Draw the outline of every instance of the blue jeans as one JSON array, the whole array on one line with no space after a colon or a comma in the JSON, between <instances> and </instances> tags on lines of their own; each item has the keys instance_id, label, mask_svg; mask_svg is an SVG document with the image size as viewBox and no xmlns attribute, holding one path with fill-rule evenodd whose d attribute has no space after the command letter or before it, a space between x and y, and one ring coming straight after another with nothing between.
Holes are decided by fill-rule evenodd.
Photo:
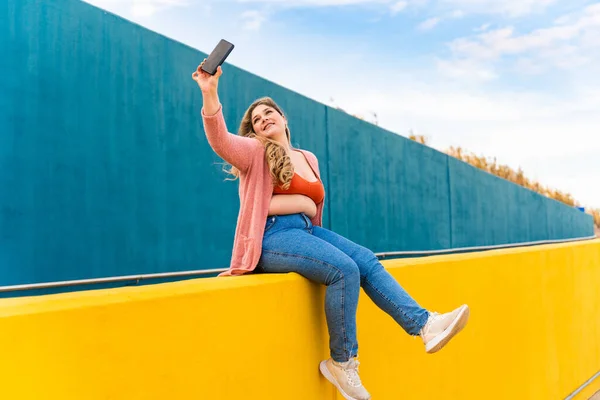
<instances>
[{"instance_id":1,"label":"blue jeans","mask_svg":"<svg viewBox=\"0 0 600 400\"><path fill-rule=\"evenodd\" d=\"M267 217L261 255L256 271L258 273L284 273L295 272L314 282L326 285L325 310L329 334L330 355L335 361L343 362L358 355L358 345L356 335L356 315L360 286L377 306L388 314L410 335L417 335L426 322L429 315L428 311L417 304L384 268L372 251L322 227L313 226L309 218L303 213L288 215Z\"/></svg>"}]
</instances>

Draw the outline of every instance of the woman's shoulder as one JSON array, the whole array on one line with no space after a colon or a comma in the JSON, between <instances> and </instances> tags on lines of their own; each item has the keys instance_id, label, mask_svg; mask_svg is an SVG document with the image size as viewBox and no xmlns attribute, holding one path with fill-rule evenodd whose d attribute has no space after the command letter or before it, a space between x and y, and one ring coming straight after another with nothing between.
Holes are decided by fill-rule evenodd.
<instances>
[{"instance_id":1,"label":"woman's shoulder","mask_svg":"<svg viewBox=\"0 0 600 400\"><path fill-rule=\"evenodd\" d=\"M318 158L315 155L315 154L308 150L299 148L295 148L295 150L299 151L308 156L316 160Z\"/></svg>"},{"instance_id":2,"label":"woman's shoulder","mask_svg":"<svg viewBox=\"0 0 600 400\"><path fill-rule=\"evenodd\" d=\"M307 159L317 165L319 164L318 159L315 154L308 150L301 150L306 156Z\"/></svg>"}]
</instances>

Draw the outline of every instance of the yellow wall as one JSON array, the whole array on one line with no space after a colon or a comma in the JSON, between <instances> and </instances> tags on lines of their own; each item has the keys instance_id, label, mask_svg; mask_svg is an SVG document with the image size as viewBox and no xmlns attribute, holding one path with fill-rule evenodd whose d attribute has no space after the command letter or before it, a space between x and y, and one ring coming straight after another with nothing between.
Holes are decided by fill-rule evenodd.
<instances>
[{"instance_id":1,"label":"yellow wall","mask_svg":"<svg viewBox=\"0 0 600 400\"><path fill-rule=\"evenodd\" d=\"M241 399L336 400L334 388L319 375L318 363L328 352L323 308L324 289L292 274L203 279L142 287L81 292L39 297L0 300L0 399L128 399ZM358 313L361 374L374 399L562 399L600 370L600 241L384 262L394 276L426 307L444 312L466 301L471 307L471 323L445 350L433 355L426 355L421 340L409 337L362 292ZM600 388L600 382L594 382L587 392Z\"/></svg>"}]
</instances>

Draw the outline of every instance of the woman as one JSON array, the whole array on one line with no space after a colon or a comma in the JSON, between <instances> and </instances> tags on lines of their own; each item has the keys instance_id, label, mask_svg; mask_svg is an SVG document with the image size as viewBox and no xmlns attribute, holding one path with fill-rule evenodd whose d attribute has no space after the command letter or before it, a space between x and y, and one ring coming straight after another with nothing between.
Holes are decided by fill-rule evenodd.
<instances>
[{"instance_id":1,"label":"woman","mask_svg":"<svg viewBox=\"0 0 600 400\"><path fill-rule=\"evenodd\" d=\"M356 313L360 287L411 336L420 335L429 354L438 351L466 325L470 310L464 305L447 314L430 313L415 302L383 267L373 252L329 230L322 228L322 213L325 195L317 160L313 153L292 147L286 118L280 108L269 98L258 99L249 107L243 118L238 135L228 134L217 92L221 68L212 76L201 70L204 61L192 75L202 91L203 105L201 112L207 138L214 151L231 165L230 173L239 180L240 209L236 229L230 268L223 274L228 276L254 272L270 273L296 272L310 280L326 285L325 309L330 341L330 359L320 362L320 371L349 400L363 400L371 398L358 376L358 345L356 337Z\"/></svg>"}]
</instances>

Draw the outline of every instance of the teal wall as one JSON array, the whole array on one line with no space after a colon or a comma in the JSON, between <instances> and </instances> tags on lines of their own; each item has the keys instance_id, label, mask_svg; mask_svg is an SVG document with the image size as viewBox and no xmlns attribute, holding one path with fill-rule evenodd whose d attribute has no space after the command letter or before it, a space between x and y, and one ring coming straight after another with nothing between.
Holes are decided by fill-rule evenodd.
<instances>
[{"instance_id":1,"label":"teal wall","mask_svg":"<svg viewBox=\"0 0 600 400\"><path fill-rule=\"evenodd\" d=\"M238 208L237 183L224 182L221 161L207 144L200 119L201 95L190 74L206 54L164 37L77 0L7 0L0 7L0 118L0 285L196 269L220 268L228 266ZM327 194L324 225L378 252L385 251L435 249L592 235L592 217L478 170L441 153L330 108L227 64L219 91L229 129L235 133L245 109L256 97L272 96L288 114L294 145L314 152L319 159Z\"/></svg>"}]
</instances>

